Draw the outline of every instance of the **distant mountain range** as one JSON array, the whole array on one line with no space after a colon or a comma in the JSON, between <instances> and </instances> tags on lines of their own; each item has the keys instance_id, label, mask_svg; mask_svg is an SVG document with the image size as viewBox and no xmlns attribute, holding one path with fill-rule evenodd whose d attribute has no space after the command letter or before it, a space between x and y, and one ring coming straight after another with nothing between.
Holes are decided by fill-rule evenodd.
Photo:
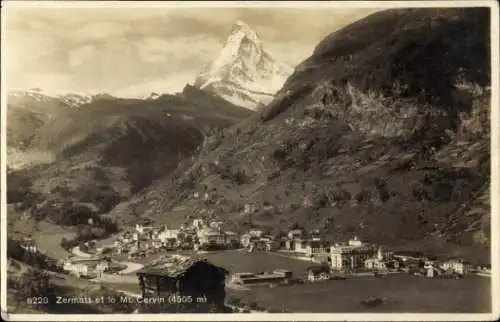
<instances>
[{"instance_id":1,"label":"distant mountain range","mask_svg":"<svg viewBox=\"0 0 500 322\"><path fill-rule=\"evenodd\" d=\"M194 86L205 91L215 94L234 105L254 110L266 105L273 99L274 95L282 86L286 80L293 72L293 68L272 58L270 54L264 50L263 44L254 30L243 22L237 21L233 26L232 30L217 58L208 66L207 70L194 79ZM125 95L124 93L111 95L107 94L89 95L72 91L48 92L38 88L26 90L13 90L9 92L9 100L13 101L17 99L30 100L41 102L49 102L53 104L60 104L70 107L77 107L89 103L102 96L111 97L118 97L151 100L157 99L168 91L168 85L165 83L165 91L157 91L162 87L162 83L158 81L150 84L146 83L133 86L135 94ZM142 88L143 94L136 94L142 91L138 90ZM148 86L151 90L148 94Z\"/></svg>"},{"instance_id":2,"label":"distant mountain range","mask_svg":"<svg viewBox=\"0 0 500 322\"><path fill-rule=\"evenodd\" d=\"M38 88L31 89L25 90L18 89L10 90L8 94L8 102L12 104L19 104L25 106L32 104L38 105L42 103L59 105L62 107L79 107L79 106L91 103L94 99L109 98L113 98L110 94L105 93L97 94L85 94L72 91L68 91L48 92Z\"/></svg>"}]
</instances>

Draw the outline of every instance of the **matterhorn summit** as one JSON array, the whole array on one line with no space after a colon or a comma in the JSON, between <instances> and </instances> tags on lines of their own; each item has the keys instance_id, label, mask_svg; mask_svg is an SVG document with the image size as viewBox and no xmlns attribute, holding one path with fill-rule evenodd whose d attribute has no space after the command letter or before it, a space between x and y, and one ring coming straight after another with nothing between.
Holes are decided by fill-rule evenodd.
<instances>
[{"instance_id":1,"label":"matterhorn summit","mask_svg":"<svg viewBox=\"0 0 500 322\"><path fill-rule=\"evenodd\" d=\"M233 104L251 109L255 109L270 102L275 94L282 86L293 71L291 67L277 61L270 56L263 48L263 44L255 31L242 21L237 21L233 26L232 30L219 55L204 73L198 76L194 84L195 87L214 93Z\"/></svg>"}]
</instances>

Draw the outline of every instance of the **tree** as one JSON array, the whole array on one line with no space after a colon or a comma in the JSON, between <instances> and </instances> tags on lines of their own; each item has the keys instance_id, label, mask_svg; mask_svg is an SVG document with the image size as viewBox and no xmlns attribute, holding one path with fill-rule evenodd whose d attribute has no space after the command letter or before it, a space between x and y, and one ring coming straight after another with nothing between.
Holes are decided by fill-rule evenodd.
<instances>
[{"instance_id":1,"label":"tree","mask_svg":"<svg viewBox=\"0 0 500 322\"><path fill-rule=\"evenodd\" d=\"M16 295L17 302L26 303L27 299L30 299L30 305L38 308L43 307L49 309L56 304L55 298L56 296L55 288L50 279L50 276L45 270L35 269L24 274L20 282L20 286Z\"/></svg>"}]
</instances>

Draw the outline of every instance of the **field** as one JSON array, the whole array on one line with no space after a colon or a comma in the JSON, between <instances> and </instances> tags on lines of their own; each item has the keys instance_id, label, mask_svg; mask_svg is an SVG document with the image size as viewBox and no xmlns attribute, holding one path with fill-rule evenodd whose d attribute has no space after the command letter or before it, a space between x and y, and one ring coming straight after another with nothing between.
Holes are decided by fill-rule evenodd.
<instances>
[{"instance_id":1,"label":"field","mask_svg":"<svg viewBox=\"0 0 500 322\"><path fill-rule=\"evenodd\" d=\"M277 253L247 253L243 251L225 251L227 252L209 253L203 255L212 263L226 269L231 273L238 272L254 272L271 271L277 269L287 269L293 272L294 277L304 277L309 266L313 265L313 263L308 262L286 257L287 256Z\"/></svg>"},{"instance_id":2,"label":"field","mask_svg":"<svg viewBox=\"0 0 500 322\"><path fill-rule=\"evenodd\" d=\"M8 233L11 238L21 238L27 236L33 236L40 251L55 259L66 258L69 254L60 244L62 238L72 239L76 236L75 232L71 231L71 228L66 228L44 221L37 222L33 219L29 218L23 219L21 215L12 210L13 211L9 211L8 228Z\"/></svg>"},{"instance_id":3,"label":"field","mask_svg":"<svg viewBox=\"0 0 500 322\"><path fill-rule=\"evenodd\" d=\"M454 312L487 312L491 310L490 295L490 278L471 276L460 280L448 279L431 279L403 274L396 274L384 278L364 277L353 278L345 280L337 280L272 288L265 286L251 286L248 291L235 291L227 288L228 297L240 298L248 304L254 302L267 309L272 309L276 311L325 313L330 312L415 312L429 313ZM272 253L262 253L224 252L205 256L212 262L227 269L231 272L257 272L283 268L293 271L295 277L304 277L305 271L311 263L284 257L283 255ZM378 307L370 308L364 306L359 302L370 297L386 298L386 302Z\"/></svg>"},{"instance_id":4,"label":"field","mask_svg":"<svg viewBox=\"0 0 500 322\"><path fill-rule=\"evenodd\" d=\"M230 291L228 296L240 298L247 303L255 302L263 307L280 311L295 312L313 312L322 313L333 312L337 313L352 312L365 312L448 313L486 313L491 311L490 294L490 279L473 276L461 280L427 279L423 277L404 275L394 275L386 278L376 278L368 277L347 279L271 288L263 286L252 287L250 291L242 292ZM385 303L377 307L365 307L359 302L370 297L385 298Z\"/></svg>"},{"instance_id":5,"label":"field","mask_svg":"<svg viewBox=\"0 0 500 322\"><path fill-rule=\"evenodd\" d=\"M58 259L66 258L69 254L65 249L61 247L60 243L63 238L71 239L75 237L76 233L69 231L64 229L59 226L44 222L39 222L38 232L33 236L40 250L53 258Z\"/></svg>"}]
</instances>

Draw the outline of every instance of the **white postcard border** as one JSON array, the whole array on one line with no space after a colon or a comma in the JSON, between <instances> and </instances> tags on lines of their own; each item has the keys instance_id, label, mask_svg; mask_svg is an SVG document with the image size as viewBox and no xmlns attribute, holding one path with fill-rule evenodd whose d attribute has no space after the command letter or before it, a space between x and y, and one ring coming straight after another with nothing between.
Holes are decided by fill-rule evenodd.
<instances>
[{"instance_id":1,"label":"white postcard border","mask_svg":"<svg viewBox=\"0 0 500 322\"><path fill-rule=\"evenodd\" d=\"M500 316L500 272L499 231L498 233L499 221L500 198L493 197L500 195L499 173L500 169L500 152L499 69L499 7L496 1L477 0L479 1L275 1L171 1L167 2L155 1L2 1L1 38L2 47L1 56L1 65L0 152L0 200L1 272L1 288L0 299L2 319L13 321L232 321L236 320L247 321L267 321L271 320L282 321L330 321L334 320L357 321L459 321L498 320ZM389 313L379 314L373 313L363 314L353 313L337 314L296 313L290 314L273 313L251 314L108 314L73 314L69 315L47 314L34 315L30 314L9 314L3 311L7 308L6 298L7 288L7 259L6 244L7 240L6 203L6 123L7 119L6 106L6 53L4 49L8 42L6 35L5 24L6 11L11 8L110 8L108 7L133 8L233 8L237 7L274 8L378 8L382 9L397 8L448 7L489 7L491 14L491 37L490 41L492 62L491 83L492 98L491 103L491 221L492 305L492 313L484 314L413 314Z\"/></svg>"}]
</instances>

